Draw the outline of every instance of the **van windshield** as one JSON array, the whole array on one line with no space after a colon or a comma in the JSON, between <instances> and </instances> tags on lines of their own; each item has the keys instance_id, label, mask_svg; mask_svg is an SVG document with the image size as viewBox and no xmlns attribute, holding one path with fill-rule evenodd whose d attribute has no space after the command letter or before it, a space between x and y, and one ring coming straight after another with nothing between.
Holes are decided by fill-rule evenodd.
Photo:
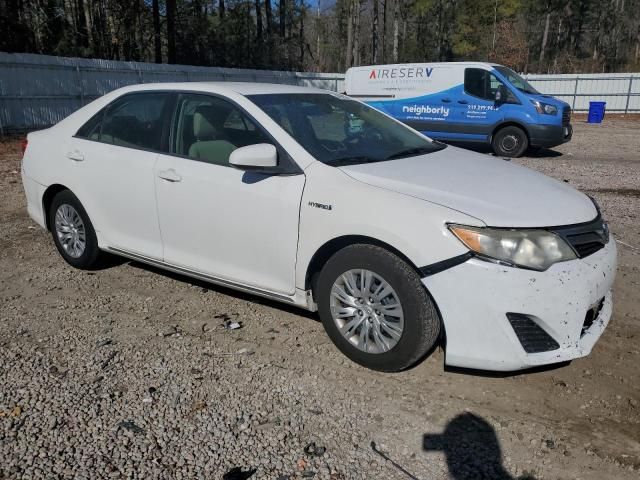
<instances>
[{"instance_id":1,"label":"van windshield","mask_svg":"<svg viewBox=\"0 0 640 480\"><path fill-rule=\"evenodd\" d=\"M509 68L502 66L496 66L495 69L512 85L517 89L525 93L532 94L539 94L539 92L529 83L519 75L515 72Z\"/></svg>"},{"instance_id":2,"label":"van windshield","mask_svg":"<svg viewBox=\"0 0 640 480\"><path fill-rule=\"evenodd\" d=\"M260 94L247 97L266 113L312 155L318 160L326 164L337 166L384 161L426 154L446 148L444 144L427 139L372 108L343 96L327 93L299 94Z\"/></svg>"}]
</instances>

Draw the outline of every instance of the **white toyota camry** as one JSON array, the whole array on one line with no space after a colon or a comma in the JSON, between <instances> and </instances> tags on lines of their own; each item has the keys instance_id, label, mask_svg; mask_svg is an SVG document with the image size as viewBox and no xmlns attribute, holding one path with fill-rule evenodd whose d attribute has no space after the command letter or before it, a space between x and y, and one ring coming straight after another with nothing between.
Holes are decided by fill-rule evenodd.
<instances>
[{"instance_id":1,"label":"white toyota camry","mask_svg":"<svg viewBox=\"0 0 640 480\"><path fill-rule=\"evenodd\" d=\"M49 129L29 134L21 172L30 216L50 232L61 256L75 268L94 268L103 251L316 311L333 343L352 360L375 370L398 371L411 366L427 355L438 342L444 346L448 365L493 370L515 370L587 356L607 325L612 313L611 291L616 269L616 248L595 202L572 187L512 163L435 142L384 114L350 98L322 90L282 85L229 83L179 83L129 86L106 94Z\"/></svg>"}]
</instances>

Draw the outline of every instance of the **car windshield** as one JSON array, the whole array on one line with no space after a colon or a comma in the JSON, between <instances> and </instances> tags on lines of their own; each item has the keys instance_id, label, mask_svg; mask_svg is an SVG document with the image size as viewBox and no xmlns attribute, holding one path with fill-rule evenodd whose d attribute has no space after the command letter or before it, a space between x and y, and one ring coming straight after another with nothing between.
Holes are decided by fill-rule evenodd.
<instances>
[{"instance_id":1,"label":"car windshield","mask_svg":"<svg viewBox=\"0 0 640 480\"><path fill-rule=\"evenodd\" d=\"M268 94L252 95L247 97L264 111L312 155L321 162L334 166L385 161L430 153L445 148L443 144L432 141L414 132L376 110L361 103L340 95L327 93L315 93L311 94Z\"/></svg>"},{"instance_id":2,"label":"car windshield","mask_svg":"<svg viewBox=\"0 0 640 480\"><path fill-rule=\"evenodd\" d=\"M509 83L519 90L525 93L532 94L539 94L539 92L529 83L519 75L515 72L509 68L502 66L496 66L495 68L502 76L506 78Z\"/></svg>"}]
</instances>

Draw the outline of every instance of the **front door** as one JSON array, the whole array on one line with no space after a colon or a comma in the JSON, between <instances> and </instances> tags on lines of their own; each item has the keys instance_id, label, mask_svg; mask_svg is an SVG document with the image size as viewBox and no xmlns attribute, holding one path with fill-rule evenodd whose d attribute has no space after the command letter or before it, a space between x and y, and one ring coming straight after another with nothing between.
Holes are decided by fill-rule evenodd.
<instances>
[{"instance_id":1,"label":"front door","mask_svg":"<svg viewBox=\"0 0 640 480\"><path fill-rule=\"evenodd\" d=\"M504 107L508 102L508 98L496 103L495 96L500 85L504 85L494 74L484 68L465 68L464 75L464 90L453 105L455 109L454 117L455 123L458 127L458 133L462 133L461 139L470 140L487 141L494 128L504 117Z\"/></svg>"},{"instance_id":2,"label":"front door","mask_svg":"<svg viewBox=\"0 0 640 480\"><path fill-rule=\"evenodd\" d=\"M156 188L165 262L224 280L258 288L292 295L295 290L295 265L298 237L298 225L300 204L305 178L303 174L283 176L254 173L240 170L229 165L229 155L234 149L252 144L273 142L246 114L229 101L213 96L201 94L181 94L178 100L174 134L173 154L159 156L155 169Z\"/></svg>"}]
</instances>

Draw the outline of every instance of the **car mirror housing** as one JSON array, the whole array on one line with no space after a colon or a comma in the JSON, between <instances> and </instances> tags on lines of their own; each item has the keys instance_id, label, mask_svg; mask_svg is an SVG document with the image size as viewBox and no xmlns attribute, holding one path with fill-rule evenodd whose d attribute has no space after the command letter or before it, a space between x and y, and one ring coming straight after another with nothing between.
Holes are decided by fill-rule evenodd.
<instances>
[{"instance_id":1,"label":"car mirror housing","mask_svg":"<svg viewBox=\"0 0 640 480\"><path fill-rule=\"evenodd\" d=\"M233 151L229 158L229 163L233 166L245 170L256 170L271 169L278 166L278 154L275 146L267 143L262 143L238 148Z\"/></svg>"}]
</instances>

